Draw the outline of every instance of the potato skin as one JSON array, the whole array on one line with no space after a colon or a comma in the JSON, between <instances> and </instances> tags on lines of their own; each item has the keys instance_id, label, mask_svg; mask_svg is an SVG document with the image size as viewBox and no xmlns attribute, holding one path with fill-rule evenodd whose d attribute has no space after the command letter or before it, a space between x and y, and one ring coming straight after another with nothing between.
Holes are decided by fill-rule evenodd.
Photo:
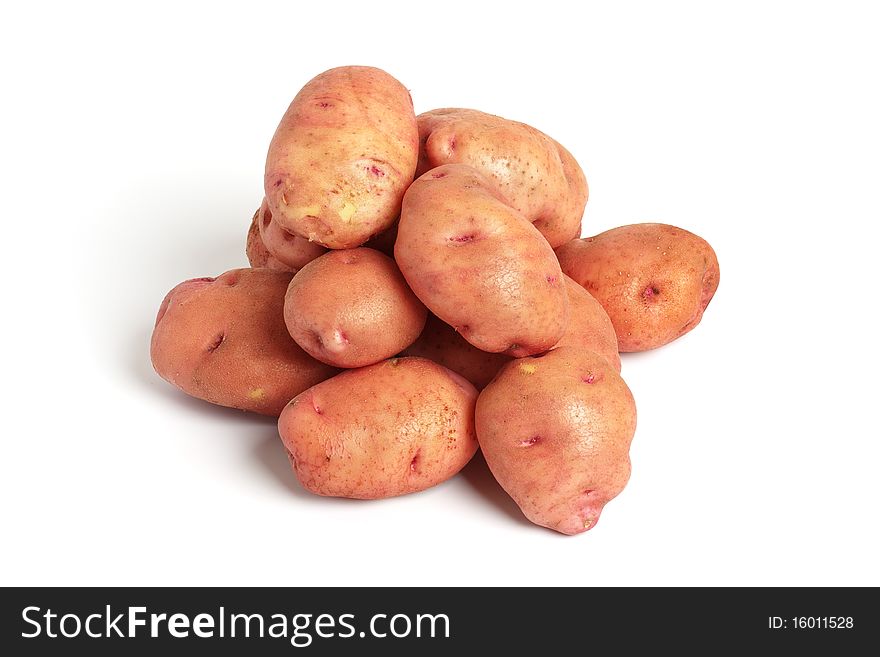
<instances>
[{"instance_id":1,"label":"potato skin","mask_svg":"<svg viewBox=\"0 0 880 657\"><path fill-rule=\"evenodd\" d=\"M594 352L604 357L618 373L621 369L621 362L618 349L617 337L611 320L600 303L582 287L569 277L564 275L565 284L570 306L570 318L564 336L555 347L570 346Z\"/></svg>"},{"instance_id":2,"label":"potato skin","mask_svg":"<svg viewBox=\"0 0 880 657\"><path fill-rule=\"evenodd\" d=\"M423 490L449 479L465 466L477 449L473 417L477 393L471 384L446 368L422 358L395 358L363 368L346 371L305 391L290 402L279 418L279 432L297 477L304 488L319 495L365 499L385 498Z\"/></svg>"},{"instance_id":3,"label":"potato skin","mask_svg":"<svg viewBox=\"0 0 880 657\"><path fill-rule=\"evenodd\" d=\"M292 279L286 293L284 308L284 320L291 336L311 356L321 361L338 367L349 368L361 367L375 363L395 355L415 341L424 327L427 311L409 287L392 259L372 249L360 247L355 249L331 251L304 266Z\"/></svg>"},{"instance_id":4,"label":"potato skin","mask_svg":"<svg viewBox=\"0 0 880 657\"><path fill-rule=\"evenodd\" d=\"M628 387L603 356L580 349L563 346L542 356L514 360L506 365L481 393L476 406L476 427L481 449L494 476L531 522L569 535L583 532L595 526L605 504L622 491L630 476L629 450L636 424L635 404Z\"/></svg>"},{"instance_id":5,"label":"potato skin","mask_svg":"<svg viewBox=\"0 0 880 657\"><path fill-rule=\"evenodd\" d=\"M471 166L453 164L439 167L424 174L410 186L405 195L395 248L395 259L412 290L435 315L452 326L470 343L483 351L521 356L547 351L561 339L568 321L568 301L559 265L550 246L533 225L505 201L489 180Z\"/></svg>"},{"instance_id":6,"label":"potato skin","mask_svg":"<svg viewBox=\"0 0 880 657\"><path fill-rule=\"evenodd\" d=\"M267 268L284 272L293 272L297 270L283 263L273 256L266 248L261 237L258 225L260 214L260 209L258 209L253 216L247 235L246 244L246 255L251 268Z\"/></svg>"},{"instance_id":7,"label":"potato skin","mask_svg":"<svg viewBox=\"0 0 880 657\"><path fill-rule=\"evenodd\" d=\"M417 117L421 147L417 177L440 165L456 163L470 165L488 177L509 203L533 223L554 248L580 236L582 219L589 192L585 175L572 154L554 140L532 126L474 110L457 108L447 108L425 112Z\"/></svg>"},{"instance_id":8,"label":"potato skin","mask_svg":"<svg viewBox=\"0 0 880 657\"><path fill-rule=\"evenodd\" d=\"M289 400L311 386L335 374L338 370L312 359L290 338L283 321L284 295L292 274L264 269L238 269L227 272L216 278L204 278L185 281L171 290L162 302L151 339L151 359L155 370L163 378L188 394L212 403L277 417Z\"/></svg>"},{"instance_id":9,"label":"potato skin","mask_svg":"<svg viewBox=\"0 0 880 657\"><path fill-rule=\"evenodd\" d=\"M401 355L424 357L457 373L474 385L477 390L482 390L492 379L503 365L512 359L505 354L484 352L469 343L450 326L432 314L429 314L424 330L415 342L403 351Z\"/></svg>"},{"instance_id":10,"label":"potato skin","mask_svg":"<svg viewBox=\"0 0 880 657\"><path fill-rule=\"evenodd\" d=\"M266 163L264 184L269 206L280 228L332 249L357 247L389 227L398 215L403 194L413 179L418 157L418 132L411 98L406 88L386 72L372 67L346 66L329 70L309 81L296 96L282 119L270 144Z\"/></svg>"},{"instance_id":11,"label":"potato skin","mask_svg":"<svg viewBox=\"0 0 880 657\"><path fill-rule=\"evenodd\" d=\"M273 258L288 267L290 271L297 271L309 262L325 253L327 249L313 242L283 230L273 219L271 211L268 207L268 202L264 198L258 213L257 223L263 245Z\"/></svg>"},{"instance_id":12,"label":"potato skin","mask_svg":"<svg viewBox=\"0 0 880 657\"><path fill-rule=\"evenodd\" d=\"M715 252L707 242L693 233L674 226L656 223L644 223L619 227L592 237L572 241L557 249L557 256L564 272L591 293L607 312L615 328L621 352L634 352L652 349L666 344L692 330L700 321L719 284L720 270Z\"/></svg>"}]
</instances>

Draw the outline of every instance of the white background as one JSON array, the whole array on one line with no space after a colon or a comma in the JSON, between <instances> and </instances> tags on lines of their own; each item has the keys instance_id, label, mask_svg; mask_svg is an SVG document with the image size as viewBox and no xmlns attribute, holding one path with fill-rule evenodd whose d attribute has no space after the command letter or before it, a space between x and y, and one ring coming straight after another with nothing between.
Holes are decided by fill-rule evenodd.
<instances>
[{"instance_id":1,"label":"white background","mask_svg":"<svg viewBox=\"0 0 880 657\"><path fill-rule=\"evenodd\" d=\"M606 3L542 2L527 4L442 1L438 3L246 3L235 9L216 3L19 3L2 10L0 48L3 64L0 133L4 272L2 337L3 436L0 582L4 584L519 585L880 585L878 359L880 122L878 21L865 3ZM662 350L624 358L623 371L640 409L631 482L589 533L567 538L527 523L477 460L458 478L424 493L375 503L325 499L304 493L289 470L272 422L188 399L152 373L147 347L155 312L166 291L179 281L246 265L243 238L260 197L265 150L278 121L294 94L313 74L343 64L369 64L387 69L411 89L417 112L444 106L473 107L533 124L567 145L584 167L592 189L583 227L586 236L626 222L663 221L690 229L714 244L722 269L721 286L698 329Z\"/></svg>"}]
</instances>

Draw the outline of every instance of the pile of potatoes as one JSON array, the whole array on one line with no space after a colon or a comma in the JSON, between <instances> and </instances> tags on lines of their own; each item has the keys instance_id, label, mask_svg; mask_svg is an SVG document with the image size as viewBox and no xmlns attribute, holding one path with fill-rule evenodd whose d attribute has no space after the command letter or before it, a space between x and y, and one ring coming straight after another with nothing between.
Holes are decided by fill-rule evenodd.
<instances>
[{"instance_id":1,"label":"pile of potatoes","mask_svg":"<svg viewBox=\"0 0 880 657\"><path fill-rule=\"evenodd\" d=\"M307 83L292 101L270 144L265 169L265 196L251 223L245 250L252 268L181 282L161 302L151 342L152 365L161 377L189 394L216 404L278 417L279 435L296 476L304 488L319 495L374 499L421 491L455 476L480 448L495 478L533 523L572 535L594 527L605 504L621 492L630 477L629 447L636 427L636 404L620 373L620 353L653 349L679 337L697 326L719 283L719 265L710 244L686 230L663 224L627 225L581 240L581 220L588 197L587 179L572 154L552 138L527 125L470 109L439 109L416 116L408 89L386 72L372 67L347 66L326 71Z\"/></svg>"}]
</instances>

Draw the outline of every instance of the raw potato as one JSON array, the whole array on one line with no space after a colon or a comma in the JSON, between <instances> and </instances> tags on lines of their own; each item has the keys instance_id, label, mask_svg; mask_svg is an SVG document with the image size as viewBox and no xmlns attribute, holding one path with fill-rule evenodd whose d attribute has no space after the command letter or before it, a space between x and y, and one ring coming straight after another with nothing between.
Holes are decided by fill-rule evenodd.
<instances>
[{"instance_id":1,"label":"raw potato","mask_svg":"<svg viewBox=\"0 0 880 657\"><path fill-rule=\"evenodd\" d=\"M521 356L547 351L560 340L568 322L568 301L558 261L548 243L527 219L508 204L487 178L470 166L454 164L432 169L413 183L405 194L395 249L395 259L412 290L435 315L452 326L471 344L484 351Z\"/></svg>"},{"instance_id":2,"label":"raw potato","mask_svg":"<svg viewBox=\"0 0 880 657\"><path fill-rule=\"evenodd\" d=\"M556 347L570 346L594 352L602 356L620 373L621 367L616 334L612 322L599 302L582 287L569 277L564 276L570 307L570 319L565 334Z\"/></svg>"},{"instance_id":3,"label":"raw potato","mask_svg":"<svg viewBox=\"0 0 880 657\"><path fill-rule=\"evenodd\" d=\"M379 68L347 66L329 70L312 79L296 96L282 119L269 147L265 172L265 192L274 219L282 229L334 249L357 247L389 227L399 214L403 194L413 179L418 157L418 132L410 94L401 83Z\"/></svg>"},{"instance_id":4,"label":"raw potato","mask_svg":"<svg viewBox=\"0 0 880 657\"><path fill-rule=\"evenodd\" d=\"M225 273L219 277L195 279L181 283L169 292L159 309L151 342L151 359L156 372L164 379L192 396L220 405L277 416L289 400L311 386L335 374L338 370L312 359L290 338L283 321L284 294L293 274L265 269L237 269Z\"/></svg>"},{"instance_id":5,"label":"raw potato","mask_svg":"<svg viewBox=\"0 0 880 657\"><path fill-rule=\"evenodd\" d=\"M636 406L621 374L621 352L657 348L693 329L716 291L720 276L717 258L710 245L690 232L665 224L632 224L579 240L589 188L581 165L563 145L529 125L467 108L434 109L416 117L409 91L391 75L374 67L342 66L317 75L299 91L283 115L270 143L264 168L264 197L247 233L246 255L253 268L232 270L218 277L188 280L169 291L158 312L151 342L151 360L159 375L188 394L213 403L274 416L294 473L305 490L325 496L375 500L421 491L455 476L481 447L491 473L531 522L571 536L595 527L606 504L622 491L630 478L630 447L636 427ZM448 11L444 27L454 29L457 17Z\"/></svg>"},{"instance_id":6,"label":"raw potato","mask_svg":"<svg viewBox=\"0 0 880 657\"><path fill-rule=\"evenodd\" d=\"M711 246L697 235L671 225L647 223L619 227L592 237L572 241L556 250L563 271L581 285L599 301L610 317L616 331L620 352L644 351L664 345L692 330L700 321L719 284L720 272L717 258Z\"/></svg>"},{"instance_id":7,"label":"raw potato","mask_svg":"<svg viewBox=\"0 0 880 657\"><path fill-rule=\"evenodd\" d=\"M474 110L451 108L430 111L417 116L421 146L419 166L416 175L420 176L429 170L445 164L459 163L472 166L489 178L508 202L534 224L554 248L580 236L582 219L589 192L584 173L572 155L556 141L531 126Z\"/></svg>"},{"instance_id":8,"label":"raw potato","mask_svg":"<svg viewBox=\"0 0 880 657\"><path fill-rule=\"evenodd\" d=\"M300 394L286 408L279 419L279 432L297 477L304 488L319 495L365 499L383 498L420 491L449 479L465 466L477 449L474 427L474 409L477 393L473 386L458 375L428 360L419 358L396 358L363 368L347 371Z\"/></svg>"},{"instance_id":9,"label":"raw potato","mask_svg":"<svg viewBox=\"0 0 880 657\"><path fill-rule=\"evenodd\" d=\"M307 264L327 251L327 249L313 242L283 230L273 219L265 197L258 212L258 225L262 242L268 252L292 271L297 271Z\"/></svg>"},{"instance_id":10,"label":"raw potato","mask_svg":"<svg viewBox=\"0 0 880 657\"><path fill-rule=\"evenodd\" d=\"M428 318L423 332L415 342L401 353L406 356L420 356L435 362L459 374L472 383L478 390L482 390L492 379L503 365L512 359L507 355L481 351L466 341L450 326L432 314Z\"/></svg>"},{"instance_id":11,"label":"raw potato","mask_svg":"<svg viewBox=\"0 0 880 657\"><path fill-rule=\"evenodd\" d=\"M284 319L290 334L303 349L318 360L338 367L353 368L373 364L395 355L415 341L424 327L427 311L409 287L392 259L372 249L361 247L356 249L331 251L304 266L293 278L287 291L284 308Z\"/></svg>"},{"instance_id":12,"label":"raw potato","mask_svg":"<svg viewBox=\"0 0 880 657\"><path fill-rule=\"evenodd\" d=\"M252 268L268 268L278 271L289 272L293 272L296 270L286 265L273 256L266 248L261 238L258 223L260 215L260 210L258 209L253 216L250 227L247 234L246 247L246 255L249 263Z\"/></svg>"},{"instance_id":13,"label":"raw potato","mask_svg":"<svg viewBox=\"0 0 880 657\"><path fill-rule=\"evenodd\" d=\"M595 353L563 346L542 356L515 360L505 366L480 395L476 407L476 427L481 449L494 476L531 522L567 534L581 533L595 526L605 504L621 492L630 476L629 448L636 427L636 411L633 398L626 384L604 358Z\"/></svg>"}]
</instances>

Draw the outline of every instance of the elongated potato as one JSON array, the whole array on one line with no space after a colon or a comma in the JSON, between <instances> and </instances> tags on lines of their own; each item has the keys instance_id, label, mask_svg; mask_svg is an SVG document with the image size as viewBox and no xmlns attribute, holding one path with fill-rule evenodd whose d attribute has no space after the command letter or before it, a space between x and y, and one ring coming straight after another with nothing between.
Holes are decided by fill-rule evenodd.
<instances>
[{"instance_id":1,"label":"elongated potato","mask_svg":"<svg viewBox=\"0 0 880 657\"><path fill-rule=\"evenodd\" d=\"M395 258L401 271L414 292L435 315L452 326L471 344L484 351L521 356L547 351L560 340L568 322L568 300L558 261L548 243L523 215L508 205L492 183L476 170L466 165L452 164L432 169L414 182L405 195L395 248Z\"/></svg>"},{"instance_id":2,"label":"elongated potato","mask_svg":"<svg viewBox=\"0 0 880 657\"><path fill-rule=\"evenodd\" d=\"M595 526L605 504L621 492L630 477L629 447L636 427L636 407L629 389L605 358L583 349L561 347L541 356L514 360L503 367L495 378L480 394L476 408L477 435L488 466L499 483L516 502L530 521L566 534L581 533Z\"/></svg>"},{"instance_id":3,"label":"elongated potato","mask_svg":"<svg viewBox=\"0 0 880 657\"><path fill-rule=\"evenodd\" d=\"M294 99L281 121L269 147L265 172L265 194L274 219L282 229L333 249L357 247L389 227L398 215L403 194L413 179L418 157L418 131L410 95L402 84L384 71L372 67L346 66L325 71L306 84Z\"/></svg>"},{"instance_id":4,"label":"elongated potato","mask_svg":"<svg viewBox=\"0 0 880 657\"><path fill-rule=\"evenodd\" d=\"M161 377L192 396L220 405L277 416L289 400L307 388L335 374L338 370L312 359L289 336L283 320L284 295L293 274L265 269L239 269L227 272L216 278L193 279L180 284L170 291L161 304L151 341L151 357L154 368Z\"/></svg>"},{"instance_id":5,"label":"elongated potato","mask_svg":"<svg viewBox=\"0 0 880 657\"><path fill-rule=\"evenodd\" d=\"M570 152L545 134L528 125L470 109L450 108L430 111L417 116L421 146L417 177L440 165L456 163L470 165L488 177L508 202L534 224L554 248L580 236L582 218L589 193L587 182L582 170Z\"/></svg>"},{"instance_id":6,"label":"elongated potato","mask_svg":"<svg viewBox=\"0 0 880 657\"><path fill-rule=\"evenodd\" d=\"M648 223L618 227L592 237L572 241L556 250L563 271L588 291L606 310L616 330L620 352L644 351L664 345L692 330L700 321L719 284L720 272L717 258L711 246L697 235L671 225Z\"/></svg>"},{"instance_id":7,"label":"elongated potato","mask_svg":"<svg viewBox=\"0 0 880 657\"><path fill-rule=\"evenodd\" d=\"M318 244L284 230L278 226L277 222L273 221L272 215L265 197L258 212L257 224L259 229L262 242L268 252L292 271L297 271L307 264L327 251L327 249Z\"/></svg>"},{"instance_id":8,"label":"elongated potato","mask_svg":"<svg viewBox=\"0 0 880 657\"><path fill-rule=\"evenodd\" d=\"M405 356L417 356L429 359L459 374L469 381L479 390L483 389L492 379L503 365L510 361L511 357L503 354L485 352L478 349L465 340L448 324L431 314L428 318L423 331L416 341L401 353Z\"/></svg>"},{"instance_id":9,"label":"elongated potato","mask_svg":"<svg viewBox=\"0 0 880 657\"><path fill-rule=\"evenodd\" d=\"M396 358L362 368L346 371L305 391L290 402L279 418L279 432L297 477L304 488L319 495L367 499L390 497L423 490L452 477L471 459L477 448L473 416L477 393L472 385L456 374L428 360L419 358Z\"/></svg>"},{"instance_id":10,"label":"elongated potato","mask_svg":"<svg viewBox=\"0 0 880 657\"><path fill-rule=\"evenodd\" d=\"M348 250L334 250L309 263L294 276L287 291L284 309L284 319L291 336L305 351L318 360L338 367L351 368L366 366L394 356L415 341L424 327L427 312L424 306L412 292L392 259L373 249L360 247Z\"/></svg>"},{"instance_id":11,"label":"elongated potato","mask_svg":"<svg viewBox=\"0 0 880 657\"><path fill-rule=\"evenodd\" d=\"M616 334L611 320L599 302L587 291L568 276L564 276L565 283L570 305L570 319L564 336L555 347L569 346L594 352L604 357L615 370L620 372L621 365Z\"/></svg>"}]
</instances>

